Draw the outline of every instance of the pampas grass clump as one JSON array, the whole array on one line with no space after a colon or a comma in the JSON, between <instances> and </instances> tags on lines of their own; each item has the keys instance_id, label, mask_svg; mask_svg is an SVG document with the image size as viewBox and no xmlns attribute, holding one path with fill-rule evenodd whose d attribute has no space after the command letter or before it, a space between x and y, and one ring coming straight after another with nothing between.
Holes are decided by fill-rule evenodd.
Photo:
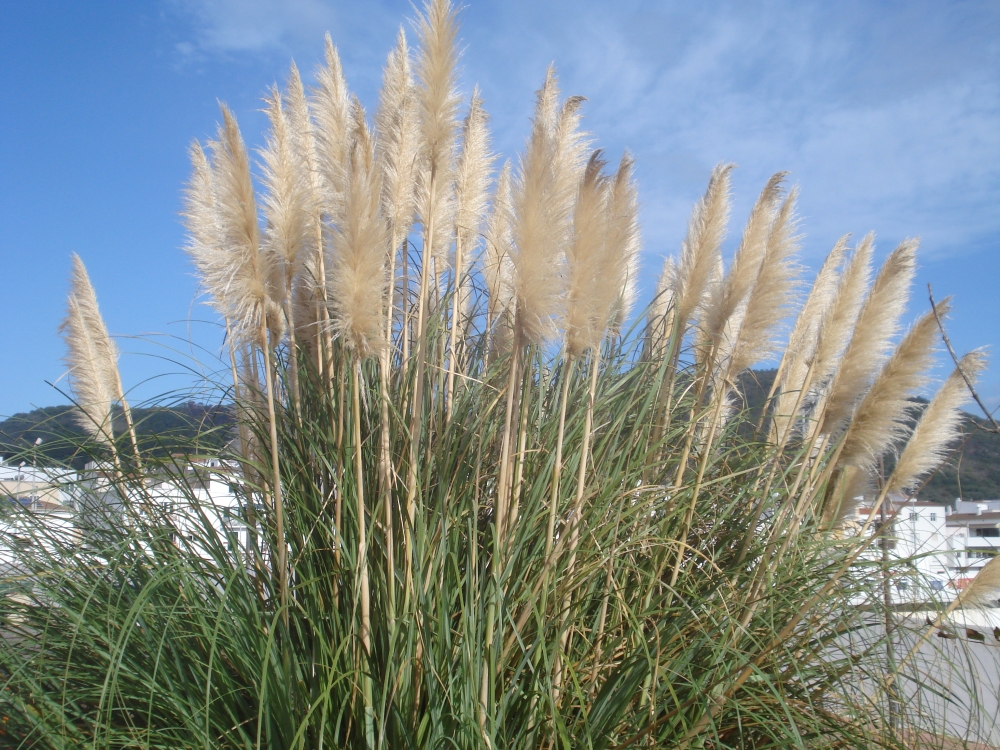
<instances>
[{"instance_id":1,"label":"pampas grass clump","mask_svg":"<svg viewBox=\"0 0 1000 750\"><path fill-rule=\"evenodd\" d=\"M457 19L449 0L431 0L418 22L415 55L403 32L389 57L374 123L350 92L330 38L315 90L307 90L293 65L285 92L273 87L265 97L270 130L257 179L234 115L224 106L216 139L192 146L185 212L190 254L211 303L226 322L226 364L240 425L218 469L241 503L221 527L197 493L207 469L188 470L187 459L127 461L109 420L113 403L124 403L113 347L78 259L65 331L73 386L97 468L87 478L86 495L107 500L80 517L82 540L19 548L18 596L0 599L0 705L21 747L212 748L898 747L908 726L923 726L917 708L888 709L885 664L876 648L855 654L841 636L861 629L877 646L882 596L867 583L875 535L867 533L891 491L911 489L941 461L956 435L963 383L953 375L913 429L909 409L932 361L936 328L926 315L896 343L917 243L901 243L871 283L872 238L835 245L799 311L783 353L778 343L798 298L796 194L777 173L759 195L728 268L721 249L730 218L730 165L717 166L693 212L678 258L667 260L651 306L632 313L641 240L632 156L613 169L582 127L583 98L562 97L553 68L544 77L523 154L496 169L483 98L474 91L464 116L457 86ZM837 520L891 449L902 451L894 473L882 482L861 537L844 535ZM742 408L743 373L777 354L781 365L762 413ZM180 497L165 511L153 488L166 476ZM969 589L968 603L995 589L995 566L989 581ZM981 353L964 359L967 376L982 370Z\"/></svg>"}]
</instances>

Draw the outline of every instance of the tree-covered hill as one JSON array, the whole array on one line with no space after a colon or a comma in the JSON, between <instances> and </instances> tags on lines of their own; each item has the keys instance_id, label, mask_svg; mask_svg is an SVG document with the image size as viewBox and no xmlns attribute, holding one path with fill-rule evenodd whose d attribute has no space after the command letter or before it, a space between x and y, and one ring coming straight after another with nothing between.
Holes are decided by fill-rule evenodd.
<instances>
[{"instance_id":1,"label":"tree-covered hill","mask_svg":"<svg viewBox=\"0 0 1000 750\"><path fill-rule=\"evenodd\" d=\"M215 453L231 439L233 418L231 407L188 402L180 405L133 409L142 450L153 450L161 455L173 452ZM968 414L964 431L965 439L957 445L954 454L918 493L921 500L949 503L958 497L968 500L1000 499L1000 435L986 431L986 421ZM87 459L77 449L83 432L74 418L71 406L55 406L18 414L0 422L0 456L8 457L26 452L30 462L69 464L80 469ZM760 370L747 373L741 378L740 389L749 408L756 412L754 422L773 381L774 370ZM124 435L124 421L120 413L116 419L116 432ZM42 438L41 446L33 447L36 438Z\"/></svg>"},{"instance_id":2,"label":"tree-covered hill","mask_svg":"<svg viewBox=\"0 0 1000 750\"><path fill-rule=\"evenodd\" d=\"M917 493L920 500L950 504L959 497L965 500L984 500L1000 498L1000 435L987 430L988 422L968 413L963 429L965 437L954 446L954 453ZM758 370L745 373L741 378L740 389L744 396L746 406L755 412L753 422L758 417L760 408L767 396L775 375L775 370ZM891 458L886 464L886 470L891 472L892 464ZM922 399L917 399L918 406L927 403Z\"/></svg>"},{"instance_id":3,"label":"tree-covered hill","mask_svg":"<svg viewBox=\"0 0 1000 750\"><path fill-rule=\"evenodd\" d=\"M134 408L132 412L141 449L161 455L177 452L193 454L218 452L231 438L233 418L231 407L188 402L183 404L148 408ZM78 448L85 434L73 413L73 407L65 405L41 408L25 413L18 413L0 422L0 455L9 460L13 455L34 464L68 464L80 469L88 459ZM123 414L117 413L115 420L115 434L124 435L126 428ZM40 437L42 443L34 445Z\"/></svg>"}]
</instances>

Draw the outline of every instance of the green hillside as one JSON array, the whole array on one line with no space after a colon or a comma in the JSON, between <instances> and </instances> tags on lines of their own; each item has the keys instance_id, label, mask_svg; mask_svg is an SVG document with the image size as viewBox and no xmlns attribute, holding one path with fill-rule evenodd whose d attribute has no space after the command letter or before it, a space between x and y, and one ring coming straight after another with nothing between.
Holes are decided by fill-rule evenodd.
<instances>
[{"instance_id":1,"label":"green hillside","mask_svg":"<svg viewBox=\"0 0 1000 750\"><path fill-rule=\"evenodd\" d=\"M161 455L180 452L196 454L218 452L231 438L232 413L230 407L187 402L179 405L148 408L132 409L141 450ZM0 455L8 460L15 456L30 463L69 465L80 469L88 459L77 448L85 434L75 419L72 406L53 406L16 414L0 422ZM115 434L124 435L126 427L123 416L120 412L115 419ZM35 441L40 438L42 442L36 446Z\"/></svg>"},{"instance_id":2,"label":"green hillside","mask_svg":"<svg viewBox=\"0 0 1000 750\"><path fill-rule=\"evenodd\" d=\"M949 504L959 497L968 500L1000 499L1000 435L986 431L987 421L968 414L963 430L965 438L955 445L953 455L929 480L918 493L919 500ZM773 382L775 370L759 370L747 373L741 378L740 389L745 399L745 405L754 412L754 423ZM887 461L886 470L891 471L893 461ZM921 399L917 399L919 405L927 402Z\"/></svg>"},{"instance_id":3,"label":"green hillside","mask_svg":"<svg viewBox=\"0 0 1000 750\"><path fill-rule=\"evenodd\" d=\"M229 407L188 402L182 405L134 409L141 448L163 455L171 452L210 453L217 451L231 439L232 414ZM957 445L954 455L929 481L919 493L920 500L950 503L959 496L967 500L1000 499L1000 435L984 431L985 421L969 414L965 427L965 439ZM69 464L81 469L87 458L78 453L76 446L83 434L72 414L72 407L58 405L15 415L0 422L0 454L6 458L16 454L31 462ZM754 423L773 380L774 370L760 370L744 374L740 383L746 406L754 412ZM117 433L123 434L125 423L119 414L115 424ZM42 438L41 446L34 447L35 438Z\"/></svg>"}]
</instances>

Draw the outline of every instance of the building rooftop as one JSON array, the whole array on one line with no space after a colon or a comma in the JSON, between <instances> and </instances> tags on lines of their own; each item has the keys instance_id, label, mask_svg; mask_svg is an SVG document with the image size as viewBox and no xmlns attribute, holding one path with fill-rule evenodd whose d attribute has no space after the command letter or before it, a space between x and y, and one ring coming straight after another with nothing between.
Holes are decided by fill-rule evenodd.
<instances>
[{"instance_id":1,"label":"building rooftop","mask_svg":"<svg viewBox=\"0 0 1000 750\"><path fill-rule=\"evenodd\" d=\"M992 524L1000 523L1000 511L985 511L982 513L953 513L947 517L948 525L973 522L989 523Z\"/></svg>"}]
</instances>

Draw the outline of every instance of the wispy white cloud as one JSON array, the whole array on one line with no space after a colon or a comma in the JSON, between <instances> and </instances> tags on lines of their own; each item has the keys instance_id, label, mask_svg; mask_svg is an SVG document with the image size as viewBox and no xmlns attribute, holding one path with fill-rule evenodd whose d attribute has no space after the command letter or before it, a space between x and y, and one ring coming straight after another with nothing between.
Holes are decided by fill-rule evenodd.
<instances>
[{"instance_id":1,"label":"wispy white cloud","mask_svg":"<svg viewBox=\"0 0 1000 750\"><path fill-rule=\"evenodd\" d=\"M175 9L190 19L194 38L179 43L179 52L190 54L195 52L224 53L263 52L287 48L311 36L316 36L327 30L333 33L339 30L339 13L332 3L321 0L172 0Z\"/></svg>"},{"instance_id":2,"label":"wispy white cloud","mask_svg":"<svg viewBox=\"0 0 1000 750\"><path fill-rule=\"evenodd\" d=\"M570 3L510 0L504 3L470 4L461 12L465 80L483 85L500 146L509 153L519 147L527 130L532 95L548 63L555 60L567 91L588 96L587 123L603 146L636 151L646 213L646 231L652 245L673 246L683 230L683 216L717 161L739 162L737 215L769 173L785 168L803 185L802 204L809 234L826 240L842 232L875 229L891 238L920 233L930 254L951 255L979 248L1000 234L1000 215L988 208L1000 202L1000 79L1000 6L986 2L880 4L768 1L761 3L652 3L633 0ZM330 30L350 70L376 66L390 46L393 29L413 8L400 0L358 3L323 0L169 0L190 22L191 37L180 44L188 54L268 54L277 51L318 56L322 32ZM371 95L378 73L371 69L357 85Z\"/></svg>"},{"instance_id":3,"label":"wispy white cloud","mask_svg":"<svg viewBox=\"0 0 1000 750\"><path fill-rule=\"evenodd\" d=\"M533 93L554 60L566 92L587 96L586 125L613 159L625 147L636 153L648 266L657 268L661 255L677 251L689 212L716 162L737 162L735 224L745 216L760 186L774 171L787 170L800 185L806 259L814 263L842 233L877 231L882 252L904 236L922 236L924 264L1000 250L1000 71L1000 5L988 0L912 0L902 3L765 0L754 4L728 0L709 3L583 0L506 0L499 4L468 0L460 15L464 89L481 84L500 150L512 156L528 133ZM269 56L276 51L295 54L302 62L319 57L322 31L329 30L339 46L352 84L372 106L380 67L399 22L414 13L407 0L374 0L363 4L325 0L169 0L187 16L191 36L184 41L190 54Z\"/></svg>"},{"instance_id":4,"label":"wispy white cloud","mask_svg":"<svg viewBox=\"0 0 1000 750\"><path fill-rule=\"evenodd\" d=\"M1000 67L998 13L984 3L881 5L877 13L867 4L771 3L764 8L744 4L703 6L595 5L573 15L554 10L538 22L562 28L536 53L539 35L524 37L517 29L505 29L509 58L538 65L556 52L567 89L590 96L589 124L599 135L637 150L647 212L646 230L652 239L673 240L683 229L676 214L677 203L690 203L716 161L733 160L741 164L742 202L752 201L753 187L773 171L788 168L803 185L803 210L809 217L807 232L820 237L873 228L890 237L921 233L930 253L953 254L980 247L1000 231L1000 216L985 208L1000 199L1000 86L994 71Z\"/></svg>"}]
</instances>

